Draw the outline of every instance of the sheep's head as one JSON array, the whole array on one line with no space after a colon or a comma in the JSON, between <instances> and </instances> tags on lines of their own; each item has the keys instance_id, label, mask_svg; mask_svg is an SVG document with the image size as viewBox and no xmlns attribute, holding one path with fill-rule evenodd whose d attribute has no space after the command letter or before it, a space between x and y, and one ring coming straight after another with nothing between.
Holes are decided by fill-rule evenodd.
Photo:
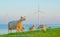
<instances>
[{"instance_id":1,"label":"sheep's head","mask_svg":"<svg viewBox=\"0 0 60 37\"><path fill-rule=\"evenodd\" d=\"M25 16L21 16L21 21L25 21L26 19L26 17Z\"/></svg>"}]
</instances>

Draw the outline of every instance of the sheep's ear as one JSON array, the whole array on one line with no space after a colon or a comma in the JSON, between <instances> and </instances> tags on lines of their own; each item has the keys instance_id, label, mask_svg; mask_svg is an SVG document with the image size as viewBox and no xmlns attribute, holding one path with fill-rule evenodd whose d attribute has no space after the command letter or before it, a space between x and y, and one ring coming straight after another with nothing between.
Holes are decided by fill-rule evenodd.
<instances>
[{"instance_id":1,"label":"sheep's ear","mask_svg":"<svg viewBox=\"0 0 60 37\"><path fill-rule=\"evenodd\" d=\"M26 16L22 16L20 17L24 17Z\"/></svg>"},{"instance_id":2,"label":"sheep's ear","mask_svg":"<svg viewBox=\"0 0 60 37\"><path fill-rule=\"evenodd\" d=\"M26 17L25 15L24 17Z\"/></svg>"}]
</instances>

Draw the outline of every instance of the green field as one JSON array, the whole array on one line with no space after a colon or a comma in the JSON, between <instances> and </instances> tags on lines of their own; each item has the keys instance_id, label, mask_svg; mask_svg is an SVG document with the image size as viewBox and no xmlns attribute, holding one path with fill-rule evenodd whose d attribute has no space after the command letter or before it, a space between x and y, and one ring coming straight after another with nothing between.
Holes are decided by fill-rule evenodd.
<instances>
[{"instance_id":1,"label":"green field","mask_svg":"<svg viewBox=\"0 0 60 37\"><path fill-rule=\"evenodd\" d=\"M44 30L40 31L38 30L32 31L24 32L12 33L0 35L0 37L60 37L60 28L57 28L53 29L47 29L47 31L42 31Z\"/></svg>"}]
</instances>

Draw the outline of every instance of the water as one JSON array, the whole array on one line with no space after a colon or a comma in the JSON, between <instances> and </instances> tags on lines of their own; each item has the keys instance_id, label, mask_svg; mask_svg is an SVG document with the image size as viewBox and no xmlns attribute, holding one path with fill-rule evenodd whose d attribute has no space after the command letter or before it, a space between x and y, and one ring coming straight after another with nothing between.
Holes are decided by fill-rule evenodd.
<instances>
[{"instance_id":1,"label":"water","mask_svg":"<svg viewBox=\"0 0 60 37\"><path fill-rule=\"evenodd\" d=\"M0 34L4 34L8 33L8 25L6 24L0 24ZM60 26L60 24L48 24L46 25L48 29L49 25L51 28L59 28ZM25 31L28 31L31 26L33 26L33 24L23 24L23 27L25 27ZM36 29L38 26L40 25L36 25ZM14 30L13 32L15 32Z\"/></svg>"}]
</instances>

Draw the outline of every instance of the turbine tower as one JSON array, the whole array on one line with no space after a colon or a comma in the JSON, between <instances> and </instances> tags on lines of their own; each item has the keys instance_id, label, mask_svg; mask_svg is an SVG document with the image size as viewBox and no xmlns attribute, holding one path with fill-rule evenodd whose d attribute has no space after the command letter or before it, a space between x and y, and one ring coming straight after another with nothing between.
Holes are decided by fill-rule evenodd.
<instances>
[{"instance_id":1,"label":"turbine tower","mask_svg":"<svg viewBox=\"0 0 60 37\"><path fill-rule=\"evenodd\" d=\"M40 26L40 15L39 17L40 13L39 15L40 11L39 9L40 9L38 4L38 12L37 10L38 14L38 23Z\"/></svg>"}]
</instances>

